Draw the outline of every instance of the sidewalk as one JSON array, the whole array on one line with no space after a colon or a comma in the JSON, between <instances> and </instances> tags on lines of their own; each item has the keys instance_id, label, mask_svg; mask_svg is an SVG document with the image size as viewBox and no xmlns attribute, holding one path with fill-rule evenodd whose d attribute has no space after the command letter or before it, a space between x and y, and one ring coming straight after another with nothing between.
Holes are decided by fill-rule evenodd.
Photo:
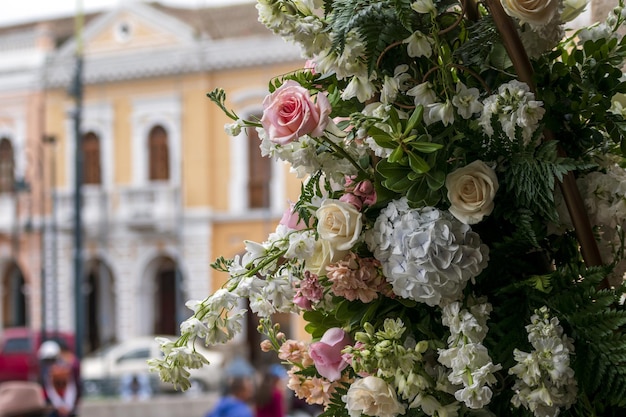
<instances>
[{"instance_id":1,"label":"sidewalk","mask_svg":"<svg viewBox=\"0 0 626 417\"><path fill-rule=\"evenodd\" d=\"M209 393L200 397L187 397L183 395L166 395L158 396L142 401L125 402L118 399L87 399L80 404L79 415L86 417L196 417L202 417L210 410L217 400L219 394L215 393Z\"/></svg>"}]
</instances>

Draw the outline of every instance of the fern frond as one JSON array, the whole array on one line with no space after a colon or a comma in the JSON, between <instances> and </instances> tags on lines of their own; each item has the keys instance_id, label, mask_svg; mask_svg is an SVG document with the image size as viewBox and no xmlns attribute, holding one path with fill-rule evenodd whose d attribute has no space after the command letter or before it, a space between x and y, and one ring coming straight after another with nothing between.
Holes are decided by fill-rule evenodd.
<instances>
[{"instance_id":1,"label":"fern frond","mask_svg":"<svg viewBox=\"0 0 626 417\"><path fill-rule=\"evenodd\" d=\"M579 389L585 392L590 401L597 404L619 405L626 390L626 308L618 302L624 289L599 289L599 285L610 269L605 266L595 268L570 268L559 270L554 274L553 281L555 287L554 296L546 300L549 307L559 315L565 326L569 327L566 333L573 338L576 349L573 365L578 381Z\"/></svg>"},{"instance_id":2,"label":"fern frond","mask_svg":"<svg viewBox=\"0 0 626 417\"><path fill-rule=\"evenodd\" d=\"M555 208L554 199L554 192L556 180L562 180L566 173L576 168L575 164L570 160L556 156L556 141L543 143L534 154L525 153L512 158L509 168L505 172L507 191L513 195L518 206L530 209L538 215L553 222L558 222L558 215Z\"/></svg>"}]
</instances>

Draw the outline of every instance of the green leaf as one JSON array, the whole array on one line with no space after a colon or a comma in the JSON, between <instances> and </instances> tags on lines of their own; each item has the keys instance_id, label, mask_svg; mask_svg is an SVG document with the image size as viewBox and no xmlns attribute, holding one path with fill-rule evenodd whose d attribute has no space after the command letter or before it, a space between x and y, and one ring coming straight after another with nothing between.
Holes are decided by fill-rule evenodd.
<instances>
[{"instance_id":1,"label":"green leaf","mask_svg":"<svg viewBox=\"0 0 626 417\"><path fill-rule=\"evenodd\" d=\"M377 127L373 126L368 129L368 133L375 141L379 146L390 149L396 147L397 143L388 133Z\"/></svg>"},{"instance_id":2,"label":"green leaf","mask_svg":"<svg viewBox=\"0 0 626 417\"><path fill-rule=\"evenodd\" d=\"M402 146L398 145L391 153L388 158L389 163L397 163L403 158L404 154L404 150Z\"/></svg>"},{"instance_id":3,"label":"green leaf","mask_svg":"<svg viewBox=\"0 0 626 417\"><path fill-rule=\"evenodd\" d=\"M422 105L418 105L414 110L411 115L407 123L403 136L408 136L412 130L416 127L417 123L421 122L423 115L424 109Z\"/></svg>"},{"instance_id":4,"label":"green leaf","mask_svg":"<svg viewBox=\"0 0 626 417\"><path fill-rule=\"evenodd\" d=\"M409 159L409 165L414 172L421 173L425 173L429 171L431 167L429 165L424 159L413 152L407 150L408 161Z\"/></svg>"},{"instance_id":5,"label":"green leaf","mask_svg":"<svg viewBox=\"0 0 626 417\"><path fill-rule=\"evenodd\" d=\"M421 142L411 142L411 147L415 150L422 153L432 153L437 151L443 148L443 144L430 142L425 142L419 141Z\"/></svg>"},{"instance_id":6,"label":"green leaf","mask_svg":"<svg viewBox=\"0 0 626 417\"><path fill-rule=\"evenodd\" d=\"M445 183L446 175L443 171L431 171L426 174L426 178L428 185L431 190L438 190L443 187Z\"/></svg>"}]
</instances>

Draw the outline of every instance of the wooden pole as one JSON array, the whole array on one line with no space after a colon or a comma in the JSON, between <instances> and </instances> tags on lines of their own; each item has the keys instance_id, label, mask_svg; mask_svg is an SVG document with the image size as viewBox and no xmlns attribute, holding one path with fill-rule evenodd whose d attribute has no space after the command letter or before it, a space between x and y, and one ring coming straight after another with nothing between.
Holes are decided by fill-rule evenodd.
<instances>
[{"instance_id":1,"label":"wooden pole","mask_svg":"<svg viewBox=\"0 0 626 417\"><path fill-rule=\"evenodd\" d=\"M584 204L576 183L574 174L570 170L559 184L578 239L582 256L587 266L599 266L603 264L601 257ZM532 91L536 92L533 76L533 68L519 36L515 25L511 18L507 15L502 6L500 0L485 0L502 40L520 81L526 83ZM546 129L544 133L544 141L555 139L554 133ZM608 287L608 282L605 278L602 284L602 288ZM564 151L559 147L559 156L566 156Z\"/></svg>"}]
</instances>

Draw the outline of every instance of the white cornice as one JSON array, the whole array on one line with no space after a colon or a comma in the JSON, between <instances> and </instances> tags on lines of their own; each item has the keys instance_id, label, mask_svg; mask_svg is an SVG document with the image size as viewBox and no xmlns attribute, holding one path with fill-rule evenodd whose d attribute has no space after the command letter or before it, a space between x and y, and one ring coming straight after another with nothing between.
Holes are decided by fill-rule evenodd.
<instances>
[{"instance_id":1,"label":"white cornice","mask_svg":"<svg viewBox=\"0 0 626 417\"><path fill-rule=\"evenodd\" d=\"M292 44L287 43L278 37L268 36L269 37L232 39L220 41L205 40L194 43L186 47L166 48L107 55L99 57L90 57L84 61L83 82L89 84L198 72L206 72L231 68L241 68L302 60L299 48ZM75 58L71 56L56 56L46 68L46 86L52 88L68 86L74 74Z\"/></svg>"}]
</instances>

